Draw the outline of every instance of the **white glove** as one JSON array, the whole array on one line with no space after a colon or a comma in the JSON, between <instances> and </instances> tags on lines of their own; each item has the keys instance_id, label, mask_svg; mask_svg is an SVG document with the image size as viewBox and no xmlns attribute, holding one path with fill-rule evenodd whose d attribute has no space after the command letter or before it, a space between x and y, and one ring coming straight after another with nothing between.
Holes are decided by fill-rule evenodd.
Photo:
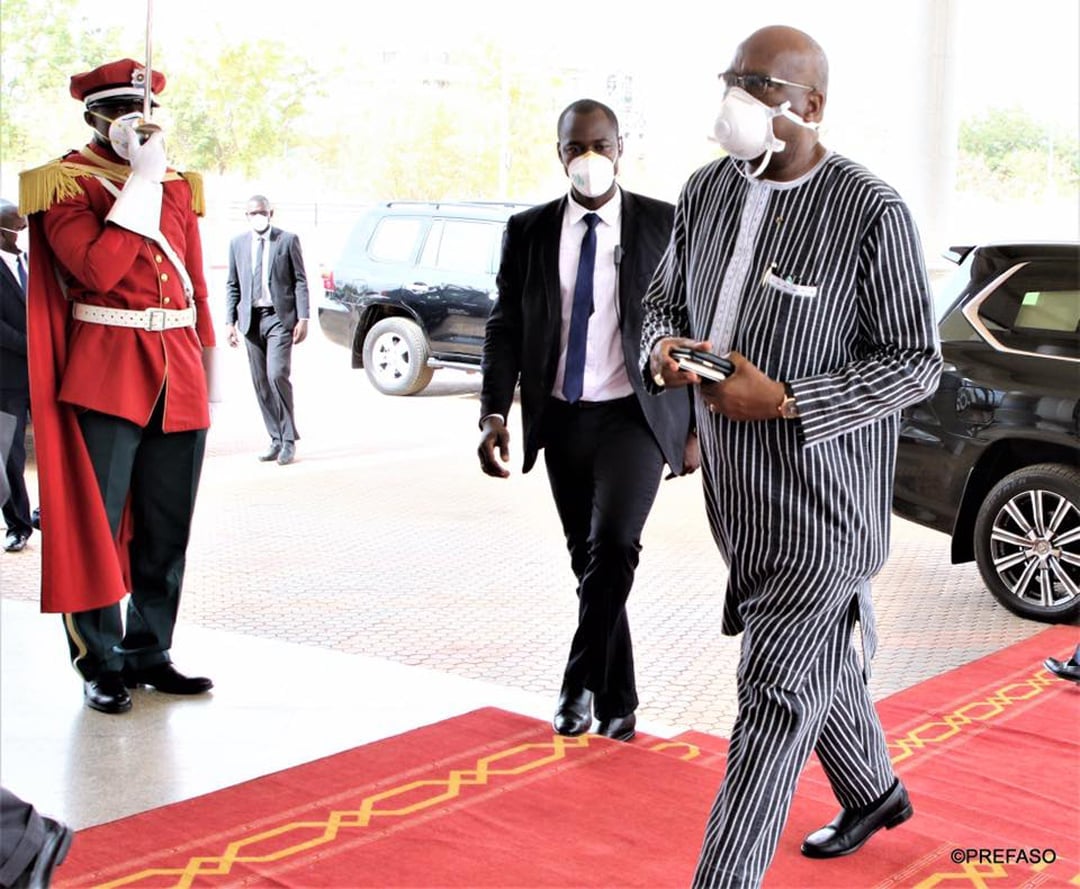
<instances>
[{"instance_id":1,"label":"white glove","mask_svg":"<svg viewBox=\"0 0 1080 889\"><path fill-rule=\"evenodd\" d=\"M162 183L167 167L165 156L163 133L159 131L152 134L145 144L139 144L139 137L133 128L126 127L124 131L130 158L131 173L105 220L154 240L160 239L160 223L163 188Z\"/></svg>"},{"instance_id":2,"label":"white glove","mask_svg":"<svg viewBox=\"0 0 1080 889\"><path fill-rule=\"evenodd\" d=\"M139 145L139 135L133 128L126 128L128 135L129 156L133 175L141 177L153 182L161 182L164 178L167 167L163 132L159 129L151 135L145 143Z\"/></svg>"}]
</instances>

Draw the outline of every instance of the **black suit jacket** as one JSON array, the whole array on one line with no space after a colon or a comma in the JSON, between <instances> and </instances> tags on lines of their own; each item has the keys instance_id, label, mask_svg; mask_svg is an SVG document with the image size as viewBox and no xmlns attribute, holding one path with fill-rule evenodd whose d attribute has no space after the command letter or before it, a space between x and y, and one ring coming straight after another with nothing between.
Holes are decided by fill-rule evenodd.
<instances>
[{"instance_id":1,"label":"black suit jacket","mask_svg":"<svg viewBox=\"0 0 1080 889\"><path fill-rule=\"evenodd\" d=\"M0 389L28 392L27 337L27 313L26 298L18 281L5 262L0 261Z\"/></svg>"},{"instance_id":2,"label":"black suit jacket","mask_svg":"<svg viewBox=\"0 0 1080 889\"><path fill-rule=\"evenodd\" d=\"M520 382L524 453L523 472L533 467L540 447L543 414L552 391L557 370L561 321L559 250L563 215L567 197L513 215L508 221L497 283L499 295L487 322L482 361L481 417L493 414L508 416L516 385ZM681 475L684 449L690 424L690 391L686 388L653 395L646 393L639 366L642 317L641 302L670 237L674 211L672 204L622 190L621 261L619 268L619 312L623 353L627 374L647 421L672 471Z\"/></svg>"},{"instance_id":3,"label":"black suit jacket","mask_svg":"<svg viewBox=\"0 0 1080 889\"><path fill-rule=\"evenodd\" d=\"M299 317L307 320L309 316L309 296L305 270L299 238L295 234L271 227L266 248L270 254L264 259L268 263L270 298L277 316L286 329L293 330ZM230 244L229 267L226 288L226 322L237 325L246 336L251 330L252 276L252 232L234 237Z\"/></svg>"}]
</instances>

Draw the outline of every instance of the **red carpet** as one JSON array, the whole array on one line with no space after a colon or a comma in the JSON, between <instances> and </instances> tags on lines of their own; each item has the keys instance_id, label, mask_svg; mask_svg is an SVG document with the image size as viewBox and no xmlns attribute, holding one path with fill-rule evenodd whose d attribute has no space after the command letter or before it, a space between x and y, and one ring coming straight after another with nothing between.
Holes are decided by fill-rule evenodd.
<instances>
[{"instance_id":1,"label":"red carpet","mask_svg":"<svg viewBox=\"0 0 1080 889\"><path fill-rule=\"evenodd\" d=\"M212 886L357 887L689 887L707 813L722 775L726 741L693 732L668 741L643 736L626 745L593 736L561 738L537 720L492 709L484 709L217 792L79 832L55 886L208 887ZM911 793L917 816L900 828L878 835L855 856L830 862L809 861L797 853L802 836L834 815L835 803L816 762L804 774L782 843L766 881L767 887L1002 887L1080 885L1080 689L1046 674L1040 663L1047 654L1067 655L1075 644L1075 629L1052 628L1027 641L893 696L879 705L897 768ZM1033 863L1035 849L1052 863Z\"/></svg>"}]
</instances>

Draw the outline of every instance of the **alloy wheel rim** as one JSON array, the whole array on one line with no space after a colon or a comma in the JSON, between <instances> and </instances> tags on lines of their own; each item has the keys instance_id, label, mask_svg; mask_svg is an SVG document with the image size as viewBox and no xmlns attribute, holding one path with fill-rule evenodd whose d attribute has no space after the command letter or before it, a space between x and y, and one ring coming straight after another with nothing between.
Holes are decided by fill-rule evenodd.
<instances>
[{"instance_id":1,"label":"alloy wheel rim","mask_svg":"<svg viewBox=\"0 0 1080 889\"><path fill-rule=\"evenodd\" d=\"M990 536L990 554L997 576L1012 595L1026 604L1048 609L1067 605L1080 596L1080 508L1066 497L1054 491L1036 487L1016 495L1005 503L994 518Z\"/></svg>"},{"instance_id":2,"label":"alloy wheel rim","mask_svg":"<svg viewBox=\"0 0 1080 889\"><path fill-rule=\"evenodd\" d=\"M377 374L380 378L391 381L404 377L408 372L410 364L409 350L403 338L396 334L386 333L376 339L373 349L374 362Z\"/></svg>"}]
</instances>

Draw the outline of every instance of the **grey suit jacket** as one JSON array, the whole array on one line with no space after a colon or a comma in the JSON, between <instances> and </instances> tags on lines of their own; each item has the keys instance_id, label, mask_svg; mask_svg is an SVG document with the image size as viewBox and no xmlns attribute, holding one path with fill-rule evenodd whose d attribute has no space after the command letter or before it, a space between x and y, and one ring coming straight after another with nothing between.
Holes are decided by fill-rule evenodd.
<instances>
[{"instance_id":1,"label":"grey suit jacket","mask_svg":"<svg viewBox=\"0 0 1080 889\"><path fill-rule=\"evenodd\" d=\"M275 313L285 328L292 331L298 320L309 318L309 296L305 270L299 238L294 234L271 226L267 247L269 254L266 258L269 270L269 291ZM228 276L226 287L226 322L237 326L247 336L251 330L252 286L252 245L253 233L248 232L234 238L230 243Z\"/></svg>"}]
</instances>

